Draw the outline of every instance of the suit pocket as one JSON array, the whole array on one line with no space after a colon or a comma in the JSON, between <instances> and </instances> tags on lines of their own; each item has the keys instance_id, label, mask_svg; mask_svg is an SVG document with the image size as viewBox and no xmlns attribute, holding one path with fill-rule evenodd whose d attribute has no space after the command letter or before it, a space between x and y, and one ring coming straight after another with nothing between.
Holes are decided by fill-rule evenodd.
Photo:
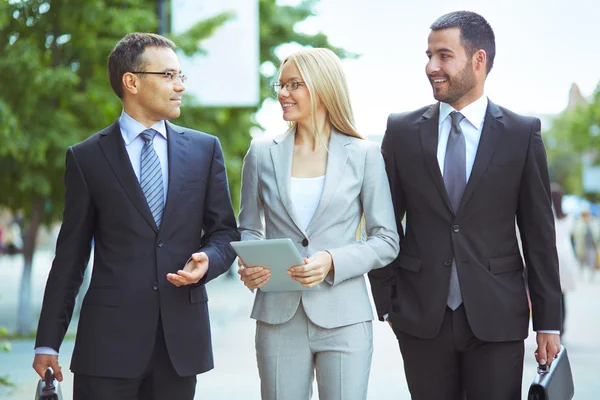
<instances>
[{"instance_id":1,"label":"suit pocket","mask_svg":"<svg viewBox=\"0 0 600 400\"><path fill-rule=\"evenodd\" d=\"M492 274L499 274L516 271L520 271L523 269L523 265L521 257L518 253L514 255L497 258L493 258L489 260L489 269Z\"/></svg>"},{"instance_id":2,"label":"suit pocket","mask_svg":"<svg viewBox=\"0 0 600 400\"><path fill-rule=\"evenodd\" d=\"M98 305L102 306L119 307L121 300L121 291L117 289L89 289L84 298L83 305Z\"/></svg>"},{"instance_id":3,"label":"suit pocket","mask_svg":"<svg viewBox=\"0 0 600 400\"><path fill-rule=\"evenodd\" d=\"M422 261L421 259L410 256L404 254L400 254L398 258L398 263L401 268L414 272L418 272L419 271L421 267Z\"/></svg>"},{"instance_id":4,"label":"suit pocket","mask_svg":"<svg viewBox=\"0 0 600 400\"><path fill-rule=\"evenodd\" d=\"M496 173L500 173L504 174L517 172L522 170L523 166L522 164L490 164L487 169L486 172L487 174Z\"/></svg>"},{"instance_id":5,"label":"suit pocket","mask_svg":"<svg viewBox=\"0 0 600 400\"><path fill-rule=\"evenodd\" d=\"M194 180L185 182L181 186L181 190L185 192L187 191L200 189L206 186L206 179L202 178Z\"/></svg>"},{"instance_id":6,"label":"suit pocket","mask_svg":"<svg viewBox=\"0 0 600 400\"><path fill-rule=\"evenodd\" d=\"M204 286L199 286L201 287L191 288L190 291L190 303L194 304L199 303L203 303L208 301L206 290Z\"/></svg>"}]
</instances>

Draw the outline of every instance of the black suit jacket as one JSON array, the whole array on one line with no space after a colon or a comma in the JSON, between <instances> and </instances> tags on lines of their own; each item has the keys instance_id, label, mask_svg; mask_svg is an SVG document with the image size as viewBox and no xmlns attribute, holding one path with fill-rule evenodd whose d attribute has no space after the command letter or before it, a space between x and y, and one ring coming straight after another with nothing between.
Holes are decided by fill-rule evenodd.
<instances>
[{"instance_id":1,"label":"black suit jacket","mask_svg":"<svg viewBox=\"0 0 600 400\"><path fill-rule=\"evenodd\" d=\"M71 366L72 372L94 376L132 378L141 376L153 353L159 318L162 322L166 344L172 363L180 376L190 376L209 370L213 365L207 298L205 284L227 270L236 256L228 242L239 239L228 189L223 155L218 139L204 133L183 128L167 123L169 181L167 197L160 230L156 225L134 172L124 145L118 122L67 150L65 181L66 186L65 209L54 260L47 283L35 346L49 346L58 351L71 318L76 297L89 258L92 237L95 243L93 272L89 289L83 301ZM166 274L182 269L192 252L204 251L209 257L209 271L197 285L177 287L167 281Z\"/></svg>"},{"instance_id":2,"label":"black suit jacket","mask_svg":"<svg viewBox=\"0 0 600 400\"><path fill-rule=\"evenodd\" d=\"M504 341L525 339L528 332L529 311L523 274L523 262L519 250L515 226L516 217L522 239L533 308L534 330L559 330L561 326L560 306L561 296L549 182L545 152L541 138L539 119L521 116L489 102L481 137L472 171L459 208L454 215L445 187L437 158L439 103L410 113L390 115L382 146L395 207L398 228L402 233L402 220L406 213L406 231L401 236L401 250L397 259L384 269L374 270L369 273L374 298L380 319L388 312L394 329L422 338L434 338L439 331L446 307L452 259L456 261L466 315L476 337L484 341Z\"/></svg>"}]
</instances>

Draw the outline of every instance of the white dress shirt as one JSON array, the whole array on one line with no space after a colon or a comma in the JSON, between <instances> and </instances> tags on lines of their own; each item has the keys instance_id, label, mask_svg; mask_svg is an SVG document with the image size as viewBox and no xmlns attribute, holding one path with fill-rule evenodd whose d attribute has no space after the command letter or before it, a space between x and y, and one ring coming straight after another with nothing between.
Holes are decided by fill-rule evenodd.
<instances>
[{"instance_id":1,"label":"white dress shirt","mask_svg":"<svg viewBox=\"0 0 600 400\"><path fill-rule=\"evenodd\" d=\"M477 100L463 108L460 112L465 118L459 123L465 138L466 150L465 159L466 157L466 182L468 182L473 166L479 143L488 104L488 100L486 96L482 96ZM441 102L439 112L437 158L441 173L444 174L444 164L447 145L452 124L450 114L455 110L451 105Z\"/></svg>"},{"instance_id":2,"label":"white dress shirt","mask_svg":"<svg viewBox=\"0 0 600 400\"><path fill-rule=\"evenodd\" d=\"M135 174L139 182L140 181L141 155L142 148L144 144L144 139L139 135L147 128L130 116L123 110L119 120L119 124L125 147ZM168 186L168 157L167 134L165 121L159 121L150 127L158 132L153 141L154 148L161 164L163 178L164 196L164 205L166 201ZM46 354L58 356L58 352L49 347L39 347L35 349L35 354Z\"/></svg>"}]
</instances>

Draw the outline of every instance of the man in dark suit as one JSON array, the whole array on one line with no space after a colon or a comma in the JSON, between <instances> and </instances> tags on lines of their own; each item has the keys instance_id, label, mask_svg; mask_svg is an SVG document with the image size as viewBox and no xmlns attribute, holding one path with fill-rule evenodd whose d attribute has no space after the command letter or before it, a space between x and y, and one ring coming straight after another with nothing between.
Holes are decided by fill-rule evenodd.
<instances>
[{"instance_id":1,"label":"man in dark suit","mask_svg":"<svg viewBox=\"0 0 600 400\"><path fill-rule=\"evenodd\" d=\"M432 25L428 41L426 72L438 103L412 112L390 115L382 145L401 238L401 250L397 259L384 269L370 271L369 275L379 318L390 323L399 341L412 399L501 399L520 399L525 340L528 334L529 309L515 225L516 218L522 239L533 311L533 326L537 333L536 359L542 364L551 361L560 349L561 297L548 173L539 119L521 116L494 104L484 96L484 82L493 64L495 52L495 35L485 19L472 12L461 11L443 15ZM406 213L406 229L403 235L402 221Z\"/></svg>"},{"instance_id":2,"label":"man in dark suit","mask_svg":"<svg viewBox=\"0 0 600 400\"><path fill-rule=\"evenodd\" d=\"M111 86L123 102L123 112L115 123L68 150L66 157L66 192L63 222L58 239L55 257L47 283L36 341L36 353L33 366L40 377L50 365L62 381L58 352L71 318L76 297L89 258L92 237L94 241L94 265L90 286L83 302L71 366L74 376L74 400L193 399L197 375L213 368L211 341L205 284L228 270L236 255L228 243L239 239L229 194L222 151L218 139L204 133L173 125L166 120L178 117L185 80L172 41L156 34L134 33L123 38L109 55L108 68Z\"/></svg>"}]
</instances>

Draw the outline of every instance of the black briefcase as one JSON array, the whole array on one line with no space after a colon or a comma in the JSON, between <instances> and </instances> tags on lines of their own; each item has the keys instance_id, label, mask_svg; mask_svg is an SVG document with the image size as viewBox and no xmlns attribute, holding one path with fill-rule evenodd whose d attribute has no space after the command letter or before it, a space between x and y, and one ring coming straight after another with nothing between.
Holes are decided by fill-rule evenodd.
<instances>
[{"instance_id":1,"label":"black briefcase","mask_svg":"<svg viewBox=\"0 0 600 400\"><path fill-rule=\"evenodd\" d=\"M560 352L555 360L551 364L549 368L546 366L538 366L538 371L529 389L527 400L569 400L573 398L574 394L574 386L571 368L569 362L567 352L562 345Z\"/></svg>"},{"instance_id":2,"label":"black briefcase","mask_svg":"<svg viewBox=\"0 0 600 400\"><path fill-rule=\"evenodd\" d=\"M48 368L45 373L45 378L40 380L38 383L36 392L34 400L63 400L59 382L55 378L54 374L51 368Z\"/></svg>"}]
</instances>

